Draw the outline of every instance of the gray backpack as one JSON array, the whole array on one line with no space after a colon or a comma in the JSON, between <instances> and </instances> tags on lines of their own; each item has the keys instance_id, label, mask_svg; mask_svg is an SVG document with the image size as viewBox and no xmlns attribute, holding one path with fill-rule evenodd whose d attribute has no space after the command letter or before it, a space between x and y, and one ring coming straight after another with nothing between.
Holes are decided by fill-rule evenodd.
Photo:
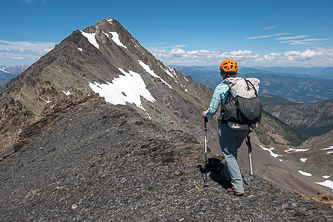
<instances>
[{"instance_id":1,"label":"gray backpack","mask_svg":"<svg viewBox=\"0 0 333 222\"><path fill-rule=\"evenodd\" d=\"M259 99L258 93L259 89L260 80L256 78L248 78L236 77L234 78L228 78L224 81L229 87L229 94L227 99L221 110L223 120L227 122L230 128L240 130L248 129L249 127L254 128L260 123L262 112L262 105Z\"/></svg>"}]
</instances>

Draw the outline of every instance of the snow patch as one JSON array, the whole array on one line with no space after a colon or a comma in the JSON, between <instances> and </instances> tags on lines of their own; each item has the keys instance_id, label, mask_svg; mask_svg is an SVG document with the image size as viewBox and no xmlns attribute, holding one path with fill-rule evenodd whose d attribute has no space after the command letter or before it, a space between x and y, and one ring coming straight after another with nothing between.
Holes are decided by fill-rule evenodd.
<instances>
[{"instance_id":1,"label":"snow patch","mask_svg":"<svg viewBox=\"0 0 333 222\"><path fill-rule=\"evenodd\" d=\"M12 72L6 71L4 67L0 67L0 71L2 71L2 72L10 74Z\"/></svg>"},{"instance_id":2,"label":"snow patch","mask_svg":"<svg viewBox=\"0 0 333 222\"><path fill-rule=\"evenodd\" d=\"M308 149L300 149L289 148L289 149L284 151L287 153L290 153L291 151L298 152L304 152L310 150Z\"/></svg>"},{"instance_id":3,"label":"snow patch","mask_svg":"<svg viewBox=\"0 0 333 222\"><path fill-rule=\"evenodd\" d=\"M53 102L49 100L47 101L46 102L46 103L50 103Z\"/></svg>"},{"instance_id":4,"label":"snow patch","mask_svg":"<svg viewBox=\"0 0 333 222\"><path fill-rule=\"evenodd\" d=\"M137 48L141 47L140 46L136 44L136 43L132 38L131 41L135 44L133 45Z\"/></svg>"},{"instance_id":5,"label":"snow patch","mask_svg":"<svg viewBox=\"0 0 333 222\"><path fill-rule=\"evenodd\" d=\"M269 151L271 156L273 156L275 158L279 157L277 156L281 156L283 155L276 154L271 151L275 148L274 147L268 148L261 146L260 147L264 150Z\"/></svg>"},{"instance_id":6,"label":"snow patch","mask_svg":"<svg viewBox=\"0 0 333 222\"><path fill-rule=\"evenodd\" d=\"M329 146L331 147L320 149L323 150L328 150L333 149L333 146ZM328 151L327 154L329 154L333 153L333 151Z\"/></svg>"},{"instance_id":7,"label":"snow patch","mask_svg":"<svg viewBox=\"0 0 333 222\"><path fill-rule=\"evenodd\" d=\"M298 172L303 175L306 176L313 176L311 175L313 174L309 173L299 170Z\"/></svg>"},{"instance_id":8,"label":"snow patch","mask_svg":"<svg viewBox=\"0 0 333 222\"><path fill-rule=\"evenodd\" d=\"M83 51L82 48L78 48L79 51L80 49L81 53Z\"/></svg>"},{"instance_id":9,"label":"snow patch","mask_svg":"<svg viewBox=\"0 0 333 222\"><path fill-rule=\"evenodd\" d=\"M145 110L141 102L141 96L148 100L148 101L155 102L156 100L151 94L147 88L140 74L137 73L130 70L127 72L119 68L118 68L123 75L119 75L119 77L113 79L112 81L105 84L93 83L89 82L89 85L94 92L100 94L100 96L104 97L107 102L117 105L126 105L126 103L134 103L138 107Z\"/></svg>"},{"instance_id":10,"label":"snow patch","mask_svg":"<svg viewBox=\"0 0 333 222\"><path fill-rule=\"evenodd\" d=\"M105 31L102 31L104 35L107 35L105 36L109 37L109 34L104 32Z\"/></svg>"},{"instance_id":11,"label":"snow patch","mask_svg":"<svg viewBox=\"0 0 333 222\"><path fill-rule=\"evenodd\" d=\"M329 146L331 147L320 149L323 150L328 150L333 149L333 146Z\"/></svg>"},{"instance_id":12,"label":"snow patch","mask_svg":"<svg viewBox=\"0 0 333 222\"><path fill-rule=\"evenodd\" d=\"M140 60L138 60L139 63L145 70L147 72L154 77L158 78L159 79L170 88L172 89L171 85L170 85L164 80L159 76L158 75L154 73L154 71L150 69L150 67Z\"/></svg>"},{"instance_id":13,"label":"snow patch","mask_svg":"<svg viewBox=\"0 0 333 222\"><path fill-rule=\"evenodd\" d=\"M175 70L173 68L172 70L174 74L174 75L178 77Z\"/></svg>"},{"instance_id":14,"label":"snow patch","mask_svg":"<svg viewBox=\"0 0 333 222\"><path fill-rule=\"evenodd\" d=\"M67 93L66 91L61 91L67 96L71 94L67 89Z\"/></svg>"},{"instance_id":15,"label":"snow patch","mask_svg":"<svg viewBox=\"0 0 333 222\"><path fill-rule=\"evenodd\" d=\"M111 25L113 20L113 19L111 18L107 20Z\"/></svg>"},{"instance_id":16,"label":"snow patch","mask_svg":"<svg viewBox=\"0 0 333 222\"><path fill-rule=\"evenodd\" d=\"M120 41L119 36L117 32L110 32L112 36L112 40L118 45L122 47L127 48L124 44L123 46L123 43Z\"/></svg>"},{"instance_id":17,"label":"snow patch","mask_svg":"<svg viewBox=\"0 0 333 222\"><path fill-rule=\"evenodd\" d=\"M180 84L182 88L185 88L184 90L185 92L189 92L188 91L186 88L187 87L185 86L181 84Z\"/></svg>"},{"instance_id":18,"label":"snow patch","mask_svg":"<svg viewBox=\"0 0 333 222\"><path fill-rule=\"evenodd\" d=\"M86 33L82 31L81 30L82 35L88 39L88 41L98 49L99 49L99 45L96 40L95 35L96 37L96 33Z\"/></svg>"},{"instance_id":19,"label":"snow patch","mask_svg":"<svg viewBox=\"0 0 333 222\"><path fill-rule=\"evenodd\" d=\"M326 175L322 176L324 179L327 179L331 177L331 175Z\"/></svg>"},{"instance_id":20,"label":"snow patch","mask_svg":"<svg viewBox=\"0 0 333 222\"><path fill-rule=\"evenodd\" d=\"M168 72L166 73L172 77L174 77L178 78L178 77L174 69L170 67L168 67L167 70L164 71ZM174 80L176 82L177 82L175 78Z\"/></svg>"},{"instance_id":21,"label":"snow patch","mask_svg":"<svg viewBox=\"0 0 333 222\"><path fill-rule=\"evenodd\" d=\"M306 162L307 158L301 158L301 160L300 158L301 162Z\"/></svg>"},{"instance_id":22,"label":"snow patch","mask_svg":"<svg viewBox=\"0 0 333 222\"><path fill-rule=\"evenodd\" d=\"M324 182L314 182L320 185L325 186L331 189L332 189L332 193L333 191L333 181L329 180L325 180Z\"/></svg>"},{"instance_id":23,"label":"snow patch","mask_svg":"<svg viewBox=\"0 0 333 222\"><path fill-rule=\"evenodd\" d=\"M174 77L173 74L168 70L170 69L165 69L165 71L170 77ZM162 68L162 67L161 66L161 68Z\"/></svg>"}]
</instances>

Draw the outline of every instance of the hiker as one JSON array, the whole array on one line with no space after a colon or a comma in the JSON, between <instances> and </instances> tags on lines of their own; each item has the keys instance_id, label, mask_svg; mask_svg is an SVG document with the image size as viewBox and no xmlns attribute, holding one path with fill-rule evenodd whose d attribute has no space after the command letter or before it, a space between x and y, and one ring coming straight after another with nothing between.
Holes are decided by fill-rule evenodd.
<instances>
[{"instance_id":1,"label":"hiker","mask_svg":"<svg viewBox=\"0 0 333 222\"><path fill-rule=\"evenodd\" d=\"M237 161L237 150L241 145L248 133L250 129L239 130L235 130L230 128L225 120L221 119L223 120L219 124L219 129L218 133L220 146L226 162L225 166L221 173L226 179L226 180L231 182L232 188L228 188L228 193L240 196L244 194L243 182L242 177ZM216 87L208 109L201 114L205 117L211 117L215 115L220 105L222 106L226 102L229 92L229 86L225 82L226 79L232 77L236 77L238 69L238 65L236 61L231 59L227 59L222 62L220 68L222 78L223 76L223 81Z\"/></svg>"}]
</instances>

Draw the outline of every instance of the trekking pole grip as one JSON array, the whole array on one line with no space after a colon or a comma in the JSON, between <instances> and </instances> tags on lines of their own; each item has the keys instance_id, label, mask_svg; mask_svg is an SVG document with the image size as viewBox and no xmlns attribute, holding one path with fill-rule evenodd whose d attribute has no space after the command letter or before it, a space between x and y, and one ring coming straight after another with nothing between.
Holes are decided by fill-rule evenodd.
<instances>
[{"instance_id":1,"label":"trekking pole grip","mask_svg":"<svg viewBox=\"0 0 333 222\"><path fill-rule=\"evenodd\" d=\"M204 117L204 126L206 131L206 123L208 122L208 118L206 117Z\"/></svg>"}]
</instances>

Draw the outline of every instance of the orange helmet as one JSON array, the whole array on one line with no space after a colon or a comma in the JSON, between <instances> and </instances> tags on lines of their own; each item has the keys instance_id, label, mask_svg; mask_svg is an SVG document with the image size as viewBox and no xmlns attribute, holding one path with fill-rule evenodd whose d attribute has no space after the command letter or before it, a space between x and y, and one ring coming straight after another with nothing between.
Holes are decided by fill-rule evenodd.
<instances>
[{"instance_id":1,"label":"orange helmet","mask_svg":"<svg viewBox=\"0 0 333 222\"><path fill-rule=\"evenodd\" d=\"M231 59L227 59L225 60L221 63L220 68L221 72L232 72L237 73L238 69L238 64L235 60Z\"/></svg>"}]
</instances>

